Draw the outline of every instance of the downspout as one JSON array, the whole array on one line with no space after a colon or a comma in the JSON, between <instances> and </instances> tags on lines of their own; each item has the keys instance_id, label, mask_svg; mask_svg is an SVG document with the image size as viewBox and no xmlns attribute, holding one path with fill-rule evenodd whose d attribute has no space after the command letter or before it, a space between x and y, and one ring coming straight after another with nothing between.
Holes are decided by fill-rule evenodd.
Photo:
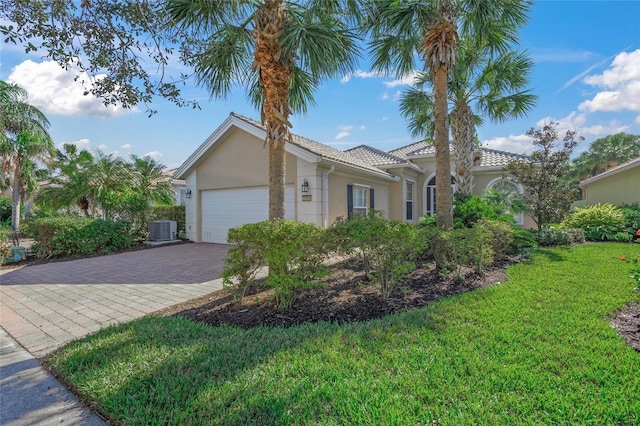
<instances>
[{"instance_id":1,"label":"downspout","mask_svg":"<svg viewBox=\"0 0 640 426\"><path fill-rule=\"evenodd\" d=\"M335 170L335 166L333 164L329 170L325 171L322 175L322 193L323 227L327 228L329 225L328 221L329 219L329 194L328 175Z\"/></svg>"}]
</instances>

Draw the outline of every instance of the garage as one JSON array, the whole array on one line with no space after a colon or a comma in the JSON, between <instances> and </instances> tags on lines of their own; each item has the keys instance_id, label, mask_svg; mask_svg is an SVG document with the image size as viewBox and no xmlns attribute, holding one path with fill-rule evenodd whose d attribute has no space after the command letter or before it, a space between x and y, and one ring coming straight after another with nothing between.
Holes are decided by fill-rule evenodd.
<instances>
[{"instance_id":1,"label":"garage","mask_svg":"<svg viewBox=\"0 0 640 426\"><path fill-rule=\"evenodd\" d=\"M201 208L202 216L202 242L227 244L227 234L229 229L245 224L268 220L268 186L258 187L209 190L202 191ZM294 187L291 185L286 187L285 198L286 219L295 219L295 200Z\"/></svg>"}]
</instances>

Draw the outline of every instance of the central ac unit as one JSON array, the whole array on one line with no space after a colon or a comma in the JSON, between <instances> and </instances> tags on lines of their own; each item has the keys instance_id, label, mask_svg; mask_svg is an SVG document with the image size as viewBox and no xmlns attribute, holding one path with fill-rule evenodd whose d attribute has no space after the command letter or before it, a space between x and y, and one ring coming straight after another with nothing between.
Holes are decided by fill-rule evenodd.
<instances>
[{"instance_id":1,"label":"central ac unit","mask_svg":"<svg viewBox=\"0 0 640 426\"><path fill-rule=\"evenodd\" d=\"M172 240L176 238L177 230L177 222L168 220L157 220L149 223L149 241L159 241Z\"/></svg>"}]
</instances>

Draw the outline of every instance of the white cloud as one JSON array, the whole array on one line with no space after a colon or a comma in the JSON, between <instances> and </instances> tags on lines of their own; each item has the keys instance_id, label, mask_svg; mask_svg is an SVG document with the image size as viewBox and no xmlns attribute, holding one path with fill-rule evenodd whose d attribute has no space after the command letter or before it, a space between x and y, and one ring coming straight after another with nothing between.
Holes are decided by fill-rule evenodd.
<instances>
[{"instance_id":1,"label":"white cloud","mask_svg":"<svg viewBox=\"0 0 640 426\"><path fill-rule=\"evenodd\" d=\"M623 52L616 56L610 68L606 70L601 74L586 77L583 81L592 86L606 89L599 92L590 100L582 102L579 106L580 111L594 112L601 111L619 111L623 110L640 111L640 48L630 53Z\"/></svg>"},{"instance_id":2,"label":"white cloud","mask_svg":"<svg viewBox=\"0 0 640 426\"><path fill-rule=\"evenodd\" d=\"M362 130L366 130L366 126L364 125L362 125L358 127L360 128L358 129Z\"/></svg>"},{"instance_id":3,"label":"white cloud","mask_svg":"<svg viewBox=\"0 0 640 426\"><path fill-rule=\"evenodd\" d=\"M385 92L383 93L381 98L384 100L385 100L389 99L389 95L388 92Z\"/></svg>"},{"instance_id":4,"label":"white cloud","mask_svg":"<svg viewBox=\"0 0 640 426\"><path fill-rule=\"evenodd\" d=\"M92 145L89 139L84 138L76 141L61 142L56 146L60 149L62 149L64 145L68 144L75 145L79 151L85 150L90 151L92 150Z\"/></svg>"},{"instance_id":5,"label":"white cloud","mask_svg":"<svg viewBox=\"0 0 640 426\"><path fill-rule=\"evenodd\" d=\"M559 119L551 117L546 117L538 121L536 125L540 127L549 122L558 122L557 130L559 137L563 137L567 130L575 130L578 136L591 137L601 137L627 131L630 126L623 125L617 120L613 120L603 123L598 123L587 125L587 115L584 113L578 113L574 111L567 116Z\"/></svg>"},{"instance_id":6,"label":"white cloud","mask_svg":"<svg viewBox=\"0 0 640 426\"><path fill-rule=\"evenodd\" d=\"M125 145L121 145L121 149L128 150L129 150L133 147L132 146L131 144L123 144Z\"/></svg>"},{"instance_id":7,"label":"white cloud","mask_svg":"<svg viewBox=\"0 0 640 426\"><path fill-rule=\"evenodd\" d=\"M352 125L342 125L338 126L338 129L342 131L350 131L354 128L353 127Z\"/></svg>"},{"instance_id":8,"label":"white cloud","mask_svg":"<svg viewBox=\"0 0 640 426\"><path fill-rule=\"evenodd\" d=\"M640 124L640 116L638 116L637 118L636 116L635 122L636 124Z\"/></svg>"},{"instance_id":9,"label":"white cloud","mask_svg":"<svg viewBox=\"0 0 640 426\"><path fill-rule=\"evenodd\" d=\"M348 131L341 131L336 135L334 139L337 140L338 140L345 137L350 136L351 133Z\"/></svg>"},{"instance_id":10,"label":"white cloud","mask_svg":"<svg viewBox=\"0 0 640 426\"><path fill-rule=\"evenodd\" d=\"M482 142L483 147L509 152L525 154L530 154L533 150L532 138L523 134L521 135L510 135L507 137L497 137L492 139L486 140Z\"/></svg>"},{"instance_id":11,"label":"white cloud","mask_svg":"<svg viewBox=\"0 0 640 426\"><path fill-rule=\"evenodd\" d=\"M341 83L345 83L349 82L352 78L365 78L381 77L383 74L374 71L368 72L361 70L356 70L346 75L341 79Z\"/></svg>"},{"instance_id":12,"label":"white cloud","mask_svg":"<svg viewBox=\"0 0 640 426\"><path fill-rule=\"evenodd\" d=\"M157 161L158 160L162 157L163 154L161 152L157 151L152 151L145 154L144 155L145 157L149 157Z\"/></svg>"},{"instance_id":13,"label":"white cloud","mask_svg":"<svg viewBox=\"0 0 640 426\"><path fill-rule=\"evenodd\" d=\"M97 149L103 152L106 151L107 147L107 145L103 144L102 144L98 146Z\"/></svg>"},{"instance_id":14,"label":"white cloud","mask_svg":"<svg viewBox=\"0 0 640 426\"><path fill-rule=\"evenodd\" d=\"M391 88L403 85L409 85L409 86L413 85L415 79L418 74L418 71L412 71L412 72L400 78L395 80L389 81L383 83L386 87Z\"/></svg>"},{"instance_id":15,"label":"white cloud","mask_svg":"<svg viewBox=\"0 0 640 426\"><path fill-rule=\"evenodd\" d=\"M90 95L83 95L90 86L88 74L82 72L76 67L71 67L66 71L54 61L46 61L38 63L31 60L26 60L13 68L8 78L9 82L17 84L28 92L28 102L48 114L92 116L113 117L139 111L135 109L125 109L116 105L105 106L100 99ZM82 80L86 81L87 89L83 88ZM78 81L74 80L79 75Z\"/></svg>"}]
</instances>

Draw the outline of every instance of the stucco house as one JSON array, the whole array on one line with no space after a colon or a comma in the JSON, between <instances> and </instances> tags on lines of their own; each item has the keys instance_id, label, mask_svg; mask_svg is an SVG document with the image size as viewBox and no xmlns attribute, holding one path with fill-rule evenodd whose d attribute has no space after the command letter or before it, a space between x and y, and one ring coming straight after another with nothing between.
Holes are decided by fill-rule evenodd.
<instances>
[{"instance_id":1,"label":"stucco house","mask_svg":"<svg viewBox=\"0 0 640 426\"><path fill-rule=\"evenodd\" d=\"M345 217L352 213L365 213L370 209L382 210L388 218L415 223L421 215L435 213L435 150L425 142L418 142L387 152L364 145L343 151L294 134L291 141L286 143L286 184L285 205L286 217L329 227L338 217ZM185 181L186 237L197 242L226 243L228 228L268 219L268 150L265 146L265 129L259 122L232 113L175 172L174 177ZM522 155L482 148L475 153L474 192L480 195L486 189L497 187L521 190L516 184L503 177L503 167L511 159L523 158ZM529 218L520 216L516 218L523 227L533 227Z\"/></svg>"},{"instance_id":2,"label":"stucco house","mask_svg":"<svg viewBox=\"0 0 640 426\"><path fill-rule=\"evenodd\" d=\"M582 190L582 199L572 205L574 207L604 203L610 203L616 205L635 203L640 201L640 156L610 169L593 177L584 180L579 183Z\"/></svg>"}]
</instances>

